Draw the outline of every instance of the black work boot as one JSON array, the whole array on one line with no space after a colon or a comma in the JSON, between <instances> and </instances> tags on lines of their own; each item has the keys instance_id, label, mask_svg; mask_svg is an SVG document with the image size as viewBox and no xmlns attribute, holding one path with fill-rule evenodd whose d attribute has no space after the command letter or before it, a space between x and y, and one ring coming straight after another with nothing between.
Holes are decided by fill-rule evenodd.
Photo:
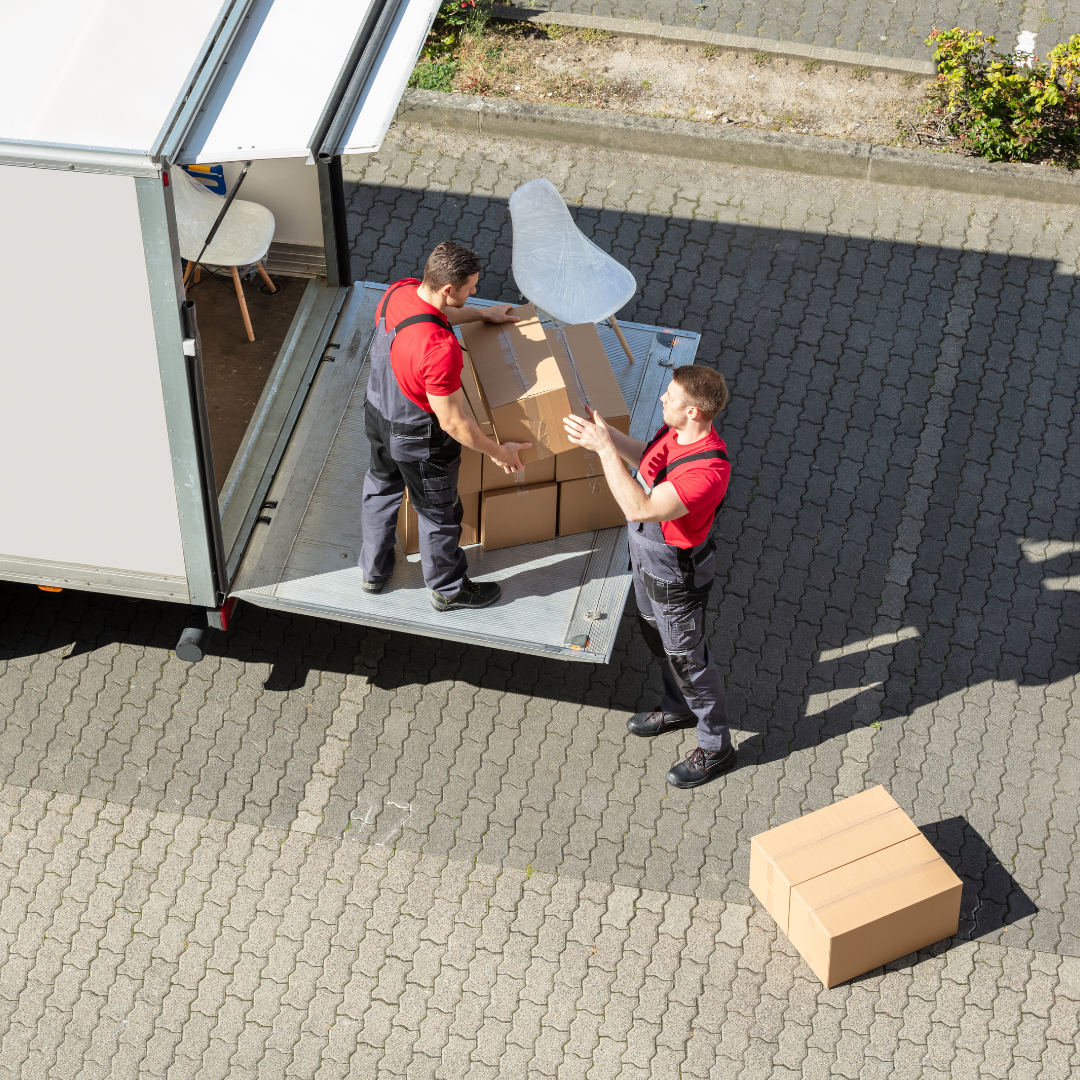
<instances>
[{"instance_id":1,"label":"black work boot","mask_svg":"<svg viewBox=\"0 0 1080 1080\"><path fill-rule=\"evenodd\" d=\"M696 725L697 721L696 717L691 714L678 714L665 712L661 710L656 710L649 712L640 712L631 717L627 722L627 728L630 733L642 737L651 737L666 731Z\"/></svg>"},{"instance_id":2,"label":"black work boot","mask_svg":"<svg viewBox=\"0 0 1080 1080\"><path fill-rule=\"evenodd\" d=\"M474 582L465 576L461 589L454 596L447 598L436 592L431 592L431 602L436 611L442 612L458 609L479 609L487 607L497 601L501 595L501 589L497 582Z\"/></svg>"},{"instance_id":3,"label":"black work boot","mask_svg":"<svg viewBox=\"0 0 1080 1080\"><path fill-rule=\"evenodd\" d=\"M681 762L675 765L667 774L667 783L678 788L694 788L730 771L736 761L736 754L734 746L730 744L724 751L709 752L697 747Z\"/></svg>"}]
</instances>

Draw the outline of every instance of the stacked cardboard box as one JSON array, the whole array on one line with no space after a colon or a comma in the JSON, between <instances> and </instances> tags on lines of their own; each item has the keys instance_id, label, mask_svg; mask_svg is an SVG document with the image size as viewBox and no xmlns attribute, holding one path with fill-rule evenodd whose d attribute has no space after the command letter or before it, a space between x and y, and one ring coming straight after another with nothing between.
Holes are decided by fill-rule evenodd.
<instances>
[{"instance_id":1,"label":"stacked cardboard box","mask_svg":"<svg viewBox=\"0 0 1080 1080\"><path fill-rule=\"evenodd\" d=\"M406 555L419 553L419 535L418 516L406 490L399 512L397 526L398 536ZM479 520L480 506L480 492L465 494L459 493L464 512L461 530L460 546L474 545L480 542Z\"/></svg>"},{"instance_id":2,"label":"stacked cardboard box","mask_svg":"<svg viewBox=\"0 0 1080 1080\"><path fill-rule=\"evenodd\" d=\"M881 785L752 838L749 886L825 986L829 988L957 933L962 883L887 791Z\"/></svg>"},{"instance_id":3,"label":"stacked cardboard box","mask_svg":"<svg viewBox=\"0 0 1080 1080\"><path fill-rule=\"evenodd\" d=\"M506 324L466 323L462 328L465 345L462 384L469 411L485 434L498 441L532 442L534 447L520 454L524 468L510 475L484 456L463 447L459 490L466 513L462 543L475 542L473 529L486 549L501 548L624 524L625 518L608 488L598 456L569 442L561 420L571 412L588 417L594 408L616 429L629 433L629 412L594 324L543 330L534 307L528 305L514 310L521 321ZM399 526L407 554L416 551L415 514L405 502ZM477 494L475 522L469 497Z\"/></svg>"},{"instance_id":4,"label":"stacked cardboard box","mask_svg":"<svg viewBox=\"0 0 1080 1080\"><path fill-rule=\"evenodd\" d=\"M494 325L475 323L462 327L469 357L462 383L477 415L484 411L491 422L492 436L500 441L529 441L535 445L520 455L526 468L515 474L506 474L489 460L483 464L481 526L484 548L538 540L621 525L625 520L608 488L598 456L569 442L561 420L570 413L588 417L594 408L612 427L629 434L630 414L594 324L585 324L544 330L533 307L528 305L514 310L520 322ZM529 529L494 527L495 516L509 511L525 514L526 502L504 499L489 501L488 492L545 484L557 481L557 503L550 509L550 495L531 497ZM527 534L528 540L510 538Z\"/></svg>"},{"instance_id":5,"label":"stacked cardboard box","mask_svg":"<svg viewBox=\"0 0 1080 1080\"><path fill-rule=\"evenodd\" d=\"M497 324L475 322L463 324L462 333L486 412L494 428L498 441L531 442L531 447L519 454L523 465L574 448L565 431L562 421L568 414L586 415L586 405L573 364L564 348L564 335L553 329L544 330L532 304L512 309L520 321Z\"/></svg>"}]
</instances>

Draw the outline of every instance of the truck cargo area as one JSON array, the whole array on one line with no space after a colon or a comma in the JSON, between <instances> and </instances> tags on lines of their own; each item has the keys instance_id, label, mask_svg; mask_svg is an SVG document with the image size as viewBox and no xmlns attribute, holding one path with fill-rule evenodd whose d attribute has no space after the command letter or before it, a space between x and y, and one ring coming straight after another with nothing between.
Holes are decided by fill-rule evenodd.
<instances>
[{"instance_id":1,"label":"truck cargo area","mask_svg":"<svg viewBox=\"0 0 1080 1080\"><path fill-rule=\"evenodd\" d=\"M247 306L257 338L249 342L241 319L233 282L227 270L203 269L198 284L189 283L186 294L195 304L202 346L208 421L214 456L216 490L220 494L247 429L308 284L305 279L272 274L278 292L271 295L257 278L243 283Z\"/></svg>"},{"instance_id":2,"label":"truck cargo area","mask_svg":"<svg viewBox=\"0 0 1080 1080\"><path fill-rule=\"evenodd\" d=\"M609 659L630 586L625 531L619 527L492 551L467 547L471 578L500 581L504 596L495 606L481 611L434 612L425 587L418 555L406 556L398 543L396 569L385 591L375 595L363 592L357 560L361 548L360 503L369 452L363 418L368 369L367 355L374 329L376 305L387 286L363 281L350 287L330 336L337 347L320 363L263 508L233 580L232 595L257 605L399 631L572 660L605 662ZM631 415L631 435L647 439L662 423L660 398L673 367L693 363L699 339L694 333L630 323L620 323L636 360L631 364L607 323L597 327Z\"/></svg>"}]
</instances>

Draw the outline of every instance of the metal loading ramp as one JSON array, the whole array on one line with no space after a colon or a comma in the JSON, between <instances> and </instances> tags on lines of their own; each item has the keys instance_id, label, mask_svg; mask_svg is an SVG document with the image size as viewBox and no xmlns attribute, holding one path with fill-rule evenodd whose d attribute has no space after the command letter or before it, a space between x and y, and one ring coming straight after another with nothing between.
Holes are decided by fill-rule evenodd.
<instances>
[{"instance_id":1,"label":"metal loading ramp","mask_svg":"<svg viewBox=\"0 0 1080 1080\"><path fill-rule=\"evenodd\" d=\"M625 530L616 528L487 552L476 546L467 548L471 578L501 582L504 596L496 605L478 612L434 612L422 576L419 555L405 556L399 543L394 574L381 594L364 593L357 561L361 547L360 504L370 454L364 426L368 350L374 330L375 308L387 286L365 282L353 285L332 340L339 343L332 363L323 363L267 501L278 503L258 530L238 570L231 594L260 606L478 645L589 662L608 662L630 586ZM601 323L597 328L631 413L631 435L647 440L662 423L660 398L673 367L693 363L699 335L632 323L620 323L637 361L631 365L610 327Z\"/></svg>"}]
</instances>

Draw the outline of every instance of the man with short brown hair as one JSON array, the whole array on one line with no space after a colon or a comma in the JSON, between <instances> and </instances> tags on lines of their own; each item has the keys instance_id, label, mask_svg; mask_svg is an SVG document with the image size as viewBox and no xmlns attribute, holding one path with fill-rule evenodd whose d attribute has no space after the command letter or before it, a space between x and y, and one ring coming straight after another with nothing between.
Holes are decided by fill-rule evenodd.
<instances>
[{"instance_id":1,"label":"man with short brown hair","mask_svg":"<svg viewBox=\"0 0 1080 1080\"><path fill-rule=\"evenodd\" d=\"M418 518L421 564L433 607L438 611L484 608L501 595L497 582L472 582L467 575L467 559L459 544L463 509L456 489L462 444L487 455L510 473L522 467L517 453L531 443L496 443L465 413L461 376L464 356L451 326L479 320L495 323L518 320L509 314L512 305L465 307L467 299L476 292L481 262L471 250L449 241L438 244L427 261L422 281L408 277L389 286L378 307L376 332L370 348L365 423L372 454L364 484L361 510L363 542L359 560L364 591L381 593L394 568L398 510L406 487Z\"/></svg>"},{"instance_id":2,"label":"man with short brown hair","mask_svg":"<svg viewBox=\"0 0 1080 1080\"><path fill-rule=\"evenodd\" d=\"M727 405L728 391L723 376L708 367L693 365L675 369L662 401L664 424L648 444L617 431L594 412L592 422L573 415L563 421L572 441L599 454L610 490L628 519L628 534L639 623L645 640L653 654L662 659L664 694L658 709L636 714L626 723L631 734L648 737L692 725L697 726L697 748L667 773L668 783L680 788L696 787L732 769L736 758L728 727L723 684L705 641L705 606L713 581L715 557L710 531L727 489L731 469L724 443L712 426L715 416ZM621 461L638 470L637 482L628 474Z\"/></svg>"}]
</instances>

